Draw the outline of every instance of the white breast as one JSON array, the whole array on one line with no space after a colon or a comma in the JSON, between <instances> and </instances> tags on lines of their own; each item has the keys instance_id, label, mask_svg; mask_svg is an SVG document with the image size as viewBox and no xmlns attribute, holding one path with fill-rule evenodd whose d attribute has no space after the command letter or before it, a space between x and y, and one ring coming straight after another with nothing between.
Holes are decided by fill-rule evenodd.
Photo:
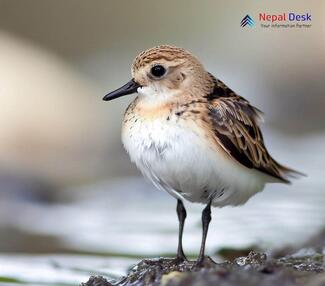
<instances>
[{"instance_id":1,"label":"white breast","mask_svg":"<svg viewBox=\"0 0 325 286\"><path fill-rule=\"evenodd\" d=\"M229 158L222 151L218 152L214 149L210 148L206 140L200 136L193 130L185 126L183 120L177 120L176 118L148 120L135 117L124 125L122 135L123 144L129 154L131 159L141 171L145 177L149 178L157 188L162 189L167 191L176 197L182 197L190 201L205 203L212 197L214 206L236 205L244 203L254 194L262 190L265 184L264 177L259 172L247 168Z\"/></svg>"}]
</instances>

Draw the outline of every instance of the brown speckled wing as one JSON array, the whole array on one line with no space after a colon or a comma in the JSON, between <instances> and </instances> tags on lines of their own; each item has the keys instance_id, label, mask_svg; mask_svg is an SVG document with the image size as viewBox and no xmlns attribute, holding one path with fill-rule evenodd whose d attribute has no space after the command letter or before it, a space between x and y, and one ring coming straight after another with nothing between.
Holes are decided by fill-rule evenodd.
<instances>
[{"instance_id":1,"label":"brown speckled wing","mask_svg":"<svg viewBox=\"0 0 325 286\"><path fill-rule=\"evenodd\" d=\"M289 183L288 177L300 173L281 165L272 158L265 147L262 134L258 124L262 119L262 115L261 111L249 104L249 102L242 97L238 96L223 83L216 79L216 86L213 93L208 97L209 103L209 116L212 123L217 141L229 155L248 168L253 168L258 170L278 179L283 182Z\"/></svg>"}]
</instances>

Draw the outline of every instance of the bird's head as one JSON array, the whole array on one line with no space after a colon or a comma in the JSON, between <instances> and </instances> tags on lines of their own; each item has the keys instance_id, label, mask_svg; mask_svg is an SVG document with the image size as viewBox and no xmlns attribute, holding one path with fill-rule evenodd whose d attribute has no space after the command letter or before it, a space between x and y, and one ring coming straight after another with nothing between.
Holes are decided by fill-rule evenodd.
<instances>
[{"instance_id":1,"label":"bird's head","mask_svg":"<svg viewBox=\"0 0 325 286\"><path fill-rule=\"evenodd\" d=\"M140 96L149 101L161 101L170 100L170 98L180 96L185 93L190 95L197 96L203 95L209 93L213 87L213 80L209 74L198 60L190 53L184 49L171 46L164 45L149 49L139 54L135 59L132 66L132 80L120 88L106 95L103 100L111 100L121 96L137 92Z\"/></svg>"}]
</instances>

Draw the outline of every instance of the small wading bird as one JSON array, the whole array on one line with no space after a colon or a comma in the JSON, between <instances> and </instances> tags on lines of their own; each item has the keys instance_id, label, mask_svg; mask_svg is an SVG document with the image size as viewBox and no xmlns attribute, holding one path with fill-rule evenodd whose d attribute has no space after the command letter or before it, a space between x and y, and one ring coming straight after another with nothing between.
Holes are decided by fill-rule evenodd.
<instances>
[{"instance_id":1,"label":"small wading bird","mask_svg":"<svg viewBox=\"0 0 325 286\"><path fill-rule=\"evenodd\" d=\"M107 101L129 94L139 93L126 110L123 121L122 136L123 144L131 159L148 179L158 188L166 191L177 199L177 213L179 221L179 232L177 258L181 261L186 260L182 245L182 238L186 212L182 200L186 199L192 202L198 202L206 205L202 213L202 221L203 231L200 251L196 264L203 264L206 238L211 217L211 206L222 207L228 205L239 205L244 203L255 194L263 189L266 183L280 182L289 183L288 177L301 174L281 165L270 156L264 144L259 124L262 119L262 113L245 99L239 96L222 82L206 71L200 62L189 52L181 48L163 45L142 52L135 58L132 68L132 79L122 87L106 95L103 99Z\"/></svg>"}]
</instances>

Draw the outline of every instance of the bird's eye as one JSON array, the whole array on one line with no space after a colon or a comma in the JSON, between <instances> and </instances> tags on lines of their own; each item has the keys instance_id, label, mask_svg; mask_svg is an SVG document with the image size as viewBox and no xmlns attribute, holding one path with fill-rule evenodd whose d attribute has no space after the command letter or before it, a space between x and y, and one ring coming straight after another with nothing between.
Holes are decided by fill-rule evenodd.
<instances>
[{"instance_id":1,"label":"bird's eye","mask_svg":"<svg viewBox=\"0 0 325 286\"><path fill-rule=\"evenodd\" d=\"M161 65L156 65L151 68L151 73L154 77L159 78L163 76L166 72L166 69Z\"/></svg>"}]
</instances>

